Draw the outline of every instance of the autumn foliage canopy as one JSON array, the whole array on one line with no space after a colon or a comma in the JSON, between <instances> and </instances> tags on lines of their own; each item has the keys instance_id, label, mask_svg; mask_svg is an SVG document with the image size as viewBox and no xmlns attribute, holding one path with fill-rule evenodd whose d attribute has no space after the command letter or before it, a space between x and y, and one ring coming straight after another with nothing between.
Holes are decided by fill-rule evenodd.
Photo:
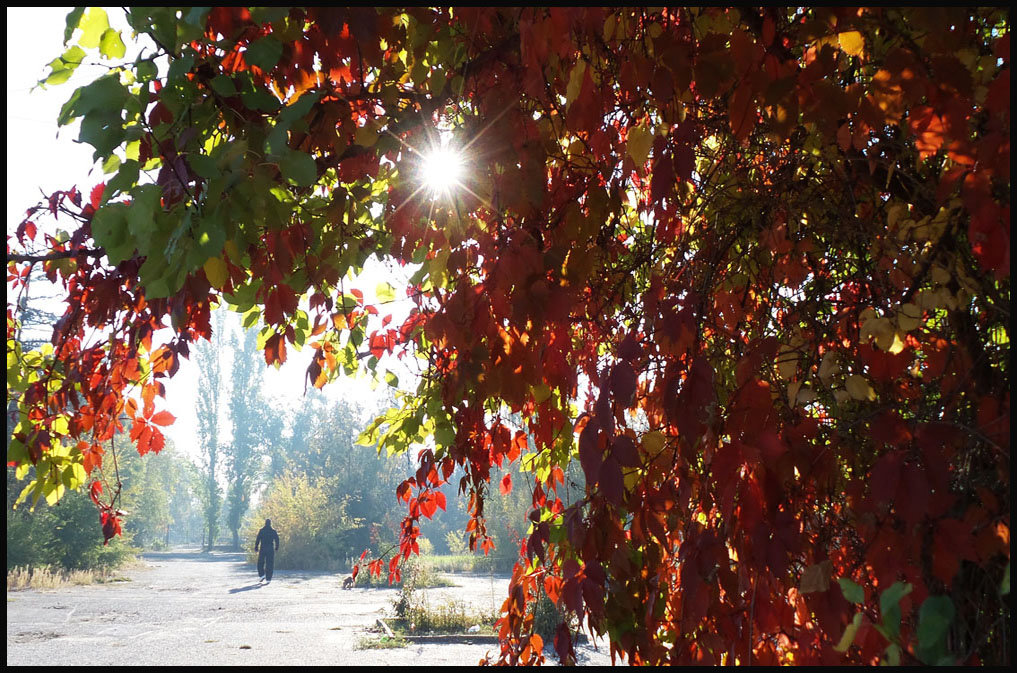
<instances>
[{"instance_id":1,"label":"autumn foliage canopy","mask_svg":"<svg viewBox=\"0 0 1017 673\"><path fill-rule=\"evenodd\" d=\"M1010 653L1010 117L1009 18L1002 10L948 9L319 9L129 9L129 24L154 47L71 94L58 123L76 121L107 175L105 183L53 194L8 235L8 395L19 408L7 461L37 475L24 495L53 497L98 477L113 433L127 430L141 453L162 448L164 384L197 339L208 338L210 310L225 303L261 328L266 363L282 363L294 347L314 348L307 384L320 387L359 368L382 372L395 359L420 365L417 388L367 429L362 440L415 456L418 467L395 493L408 507L397 556L363 561L372 571L392 573L416 550L417 523L447 504L438 488L453 478L470 505L470 545L489 550L484 507L493 467L520 460L527 480L499 484L532 492L531 523L499 622L502 662L535 664L545 658L529 606L546 593L564 619L551 644L564 661L574 656L569 617L610 638L612 651L634 663L1009 663ZM36 264L66 293L66 309L43 350L22 351L17 298ZM123 59L125 45L99 9L68 16L68 51L52 63L47 84L64 81L83 58ZM462 153L459 181L440 194L421 187L422 154L442 140ZM353 278L372 257L403 265L413 277L406 290L383 286L367 299ZM114 490L92 487L107 538L119 528ZM579 464L586 485L579 497L563 498L564 467ZM413 306L394 320L388 304Z\"/></svg>"}]
</instances>

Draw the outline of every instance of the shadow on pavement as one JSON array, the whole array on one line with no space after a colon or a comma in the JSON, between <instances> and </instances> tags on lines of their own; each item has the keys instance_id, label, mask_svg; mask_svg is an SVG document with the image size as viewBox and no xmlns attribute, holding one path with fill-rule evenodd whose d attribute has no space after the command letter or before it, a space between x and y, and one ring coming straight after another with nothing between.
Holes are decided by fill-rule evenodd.
<instances>
[{"instance_id":1,"label":"shadow on pavement","mask_svg":"<svg viewBox=\"0 0 1017 673\"><path fill-rule=\"evenodd\" d=\"M203 552L196 550L172 550L174 551L156 552L146 552L142 554L142 558L149 561L172 560L181 560L201 562L243 562L247 559L245 553L241 552L223 552L217 551L207 552Z\"/></svg>"},{"instance_id":2,"label":"shadow on pavement","mask_svg":"<svg viewBox=\"0 0 1017 673\"><path fill-rule=\"evenodd\" d=\"M265 585L260 582L254 584L243 587L241 587L230 589L228 593L233 594L258 589Z\"/></svg>"}]
</instances>

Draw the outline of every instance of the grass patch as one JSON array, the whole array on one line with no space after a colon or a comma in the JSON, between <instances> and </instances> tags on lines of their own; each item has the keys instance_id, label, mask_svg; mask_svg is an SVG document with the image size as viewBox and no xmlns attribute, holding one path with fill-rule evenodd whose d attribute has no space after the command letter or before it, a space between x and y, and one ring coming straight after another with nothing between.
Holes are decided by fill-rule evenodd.
<instances>
[{"instance_id":1,"label":"grass patch","mask_svg":"<svg viewBox=\"0 0 1017 673\"><path fill-rule=\"evenodd\" d=\"M357 643L355 649L361 650L382 649L393 649L405 647L410 643L398 635L391 637L384 635L377 638L361 638Z\"/></svg>"},{"instance_id":2,"label":"grass patch","mask_svg":"<svg viewBox=\"0 0 1017 673\"><path fill-rule=\"evenodd\" d=\"M503 557L492 555L461 553L463 554L427 555L419 557L419 561L422 565L438 572L455 573L469 573L510 572L515 562L515 557Z\"/></svg>"},{"instance_id":3,"label":"grass patch","mask_svg":"<svg viewBox=\"0 0 1017 673\"><path fill-rule=\"evenodd\" d=\"M424 598L405 608L392 624L394 630L410 635L477 634L490 635L494 633L494 624L498 617L496 612L487 613L470 610L463 601L452 600L433 606ZM480 627L471 632L474 627Z\"/></svg>"},{"instance_id":4,"label":"grass patch","mask_svg":"<svg viewBox=\"0 0 1017 673\"><path fill-rule=\"evenodd\" d=\"M468 607L465 602L452 599L437 605L431 605L426 593L415 590L427 586L419 580L434 572L417 565L411 573L407 573L404 583L394 603L396 617L393 626L397 631L406 635L438 634L465 634L474 633L488 634L493 633L493 626L498 617L496 612L479 612Z\"/></svg>"},{"instance_id":5,"label":"grass patch","mask_svg":"<svg viewBox=\"0 0 1017 673\"><path fill-rule=\"evenodd\" d=\"M48 566L41 566L36 568L18 567L7 570L7 591L18 591L30 589L40 590L55 589L64 587L130 581L127 577L117 574L110 570L70 570Z\"/></svg>"}]
</instances>

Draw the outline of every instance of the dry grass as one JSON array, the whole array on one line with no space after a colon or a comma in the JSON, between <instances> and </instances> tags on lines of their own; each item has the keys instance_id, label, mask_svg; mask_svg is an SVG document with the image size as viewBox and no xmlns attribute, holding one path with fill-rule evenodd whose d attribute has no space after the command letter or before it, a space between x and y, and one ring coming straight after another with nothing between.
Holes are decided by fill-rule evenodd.
<instances>
[{"instance_id":1,"label":"dry grass","mask_svg":"<svg viewBox=\"0 0 1017 673\"><path fill-rule=\"evenodd\" d=\"M40 590L53 589L64 587L123 581L130 581L114 571L84 570L69 570L47 566L35 568L16 567L7 571L7 591L18 591L30 589Z\"/></svg>"}]
</instances>

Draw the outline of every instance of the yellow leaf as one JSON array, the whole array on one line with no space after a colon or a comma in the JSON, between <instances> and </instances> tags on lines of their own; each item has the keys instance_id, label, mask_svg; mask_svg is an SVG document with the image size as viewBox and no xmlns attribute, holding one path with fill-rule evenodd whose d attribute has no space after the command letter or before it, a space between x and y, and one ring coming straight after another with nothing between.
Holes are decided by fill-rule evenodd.
<instances>
[{"instance_id":1,"label":"yellow leaf","mask_svg":"<svg viewBox=\"0 0 1017 673\"><path fill-rule=\"evenodd\" d=\"M850 31L839 33L839 40L842 50L852 56L860 56L864 49L865 44L864 39L861 33L857 31Z\"/></svg>"},{"instance_id":2,"label":"yellow leaf","mask_svg":"<svg viewBox=\"0 0 1017 673\"><path fill-rule=\"evenodd\" d=\"M211 257L204 263L203 267L207 278L212 287L220 290L224 285L228 277L226 264L220 257Z\"/></svg>"},{"instance_id":3,"label":"yellow leaf","mask_svg":"<svg viewBox=\"0 0 1017 673\"><path fill-rule=\"evenodd\" d=\"M642 441L642 445L644 450L649 456L653 457L663 448L665 441L664 435L658 431L652 431L645 434Z\"/></svg>"},{"instance_id":4,"label":"yellow leaf","mask_svg":"<svg viewBox=\"0 0 1017 673\"><path fill-rule=\"evenodd\" d=\"M895 333L893 337L893 341L887 350L892 354L897 354L901 352L905 348L905 343L901 340L900 335Z\"/></svg>"},{"instance_id":5,"label":"yellow leaf","mask_svg":"<svg viewBox=\"0 0 1017 673\"><path fill-rule=\"evenodd\" d=\"M797 370L798 354L792 347L786 345L781 347L778 353L776 363L779 376L786 381L790 380L795 374Z\"/></svg>"},{"instance_id":6,"label":"yellow leaf","mask_svg":"<svg viewBox=\"0 0 1017 673\"><path fill-rule=\"evenodd\" d=\"M788 399L792 407L796 406L797 399L799 391L802 385L802 381L797 381L788 385L787 392L788 390Z\"/></svg>"},{"instance_id":7,"label":"yellow leaf","mask_svg":"<svg viewBox=\"0 0 1017 673\"><path fill-rule=\"evenodd\" d=\"M871 401L875 400L875 393L873 389L866 379L862 375L854 374L847 378L845 385L847 391L852 398L858 400L867 400Z\"/></svg>"},{"instance_id":8,"label":"yellow leaf","mask_svg":"<svg viewBox=\"0 0 1017 673\"><path fill-rule=\"evenodd\" d=\"M578 96L582 87L583 79L586 69L586 62L580 58L571 71L569 81L566 90L566 108L571 106Z\"/></svg>"},{"instance_id":9,"label":"yellow leaf","mask_svg":"<svg viewBox=\"0 0 1017 673\"><path fill-rule=\"evenodd\" d=\"M615 31L618 24L618 17L614 14L609 14L605 21L603 28L603 38L605 42L609 42L614 36Z\"/></svg>"},{"instance_id":10,"label":"yellow leaf","mask_svg":"<svg viewBox=\"0 0 1017 673\"><path fill-rule=\"evenodd\" d=\"M893 344L895 333L893 326L889 319L880 317L873 317L863 322L860 329L860 336L863 342L871 338L875 339L877 347L884 351L888 350Z\"/></svg>"},{"instance_id":11,"label":"yellow leaf","mask_svg":"<svg viewBox=\"0 0 1017 673\"><path fill-rule=\"evenodd\" d=\"M914 303L906 303L900 306L897 316L897 323L902 331L908 332L920 325L922 321L922 312Z\"/></svg>"},{"instance_id":12,"label":"yellow leaf","mask_svg":"<svg viewBox=\"0 0 1017 673\"><path fill-rule=\"evenodd\" d=\"M796 395L795 401L797 405L805 405L810 404L817 399L817 395L815 391L809 388L801 388Z\"/></svg>"},{"instance_id":13,"label":"yellow leaf","mask_svg":"<svg viewBox=\"0 0 1017 673\"><path fill-rule=\"evenodd\" d=\"M355 134L355 144L364 147L371 147L378 141L378 131L371 125L365 125L365 126L358 128Z\"/></svg>"},{"instance_id":14,"label":"yellow leaf","mask_svg":"<svg viewBox=\"0 0 1017 673\"><path fill-rule=\"evenodd\" d=\"M840 367L837 361L837 356L836 352L831 350L824 353L819 370L819 376L825 385L829 385L832 377L840 371Z\"/></svg>"},{"instance_id":15,"label":"yellow leaf","mask_svg":"<svg viewBox=\"0 0 1017 673\"><path fill-rule=\"evenodd\" d=\"M628 132L626 147L629 155L638 168L645 164L648 154L654 139L654 134L645 124L639 123L630 128Z\"/></svg>"},{"instance_id":16,"label":"yellow leaf","mask_svg":"<svg viewBox=\"0 0 1017 673\"><path fill-rule=\"evenodd\" d=\"M836 646L834 646L834 650L841 653L846 652L853 642L856 635L861 625L862 617L862 613L856 613L851 623L846 628L842 637Z\"/></svg>"},{"instance_id":17,"label":"yellow leaf","mask_svg":"<svg viewBox=\"0 0 1017 673\"><path fill-rule=\"evenodd\" d=\"M531 387L531 390L534 396L534 401L539 404L547 400L552 395L552 390L545 382L541 381L539 385Z\"/></svg>"}]
</instances>

